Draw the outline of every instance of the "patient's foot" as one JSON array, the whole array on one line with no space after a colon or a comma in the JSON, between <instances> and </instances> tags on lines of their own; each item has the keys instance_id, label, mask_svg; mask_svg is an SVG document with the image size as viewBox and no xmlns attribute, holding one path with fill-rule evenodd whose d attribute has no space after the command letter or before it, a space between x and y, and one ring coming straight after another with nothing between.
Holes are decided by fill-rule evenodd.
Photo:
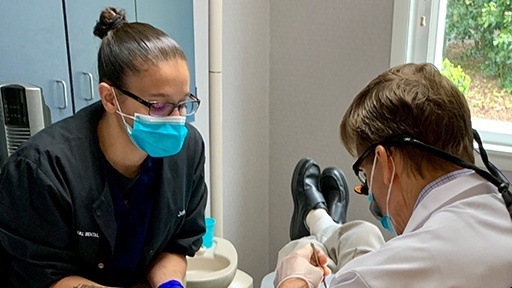
<instances>
[{"instance_id":1,"label":"patient's foot","mask_svg":"<svg viewBox=\"0 0 512 288\"><path fill-rule=\"evenodd\" d=\"M346 213L349 201L349 192L346 179L342 171L334 167L329 167L324 169L319 179L319 184L320 190L326 202L328 213L336 223L346 223L347 219Z\"/></svg>"},{"instance_id":2,"label":"patient's foot","mask_svg":"<svg viewBox=\"0 0 512 288\"><path fill-rule=\"evenodd\" d=\"M314 160L307 158L303 158L297 164L293 173L291 184L291 190L294 203L294 209L291 220L290 227L290 236L291 240L298 239L311 234L305 221L309 212L314 209L327 209L325 199L318 189L318 180L320 176L320 168Z\"/></svg>"}]
</instances>

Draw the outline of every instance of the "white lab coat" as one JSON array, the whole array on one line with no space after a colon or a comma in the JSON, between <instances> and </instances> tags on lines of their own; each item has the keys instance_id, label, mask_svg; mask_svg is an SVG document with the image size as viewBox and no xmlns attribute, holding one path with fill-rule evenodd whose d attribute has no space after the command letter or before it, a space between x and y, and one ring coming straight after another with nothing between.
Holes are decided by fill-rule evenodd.
<instances>
[{"instance_id":1,"label":"white lab coat","mask_svg":"<svg viewBox=\"0 0 512 288\"><path fill-rule=\"evenodd\" d=\"M458 178L431 191L415 209L402 235L396 237L382 245L379 249L352 260L335 275L328 287L371 287L375 288L400 287L512 287L512 221L506 209L501 196L493 185L483 179L474 172Z\"/></svg>"}]
</instances>

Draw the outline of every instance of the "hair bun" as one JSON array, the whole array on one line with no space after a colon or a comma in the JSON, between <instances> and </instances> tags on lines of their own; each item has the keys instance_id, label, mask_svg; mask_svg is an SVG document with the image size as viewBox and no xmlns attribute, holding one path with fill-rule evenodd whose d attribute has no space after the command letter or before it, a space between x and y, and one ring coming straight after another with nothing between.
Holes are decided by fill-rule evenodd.
<instances>
[{"instance_id":1,"label":"hair bun","mask_svg":"<svg viewBox=\"0 0 512 288\"><path fill-rule=\"evenodd\" d=\"M122 9L117 9L113 7L106 7L101 13L98 21L97 21L93 31L93 34L101 39L102 39L107 35L109 31L116 29L123 24L129 22L126 20L125 11Z\"/></svg>"}]
</instances>

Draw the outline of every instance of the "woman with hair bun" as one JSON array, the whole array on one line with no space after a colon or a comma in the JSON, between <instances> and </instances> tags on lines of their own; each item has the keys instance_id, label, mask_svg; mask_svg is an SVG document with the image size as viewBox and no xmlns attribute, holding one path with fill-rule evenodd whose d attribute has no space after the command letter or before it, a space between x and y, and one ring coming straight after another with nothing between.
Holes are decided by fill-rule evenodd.
<instances>
[{"instance_id":1,"label":"woman with hair bun","mask_svg":"<svg viewBox=\"0 0 512 288\"><path fill-rule=\"evenodd\" d=\"M160 30L146 23L127 22L123 11L110 7L103 10L94 29L94 34L102 39L98 54L99 90L101 100L81 110L74 115L50 126L31 138L10 157L2 170L0 177L0 278L9 287L130 287L141 284L150 287L182 287L187 266L186 255L193 256L201 245L204 232L204 211L207 199L207 189L204 178L205 147L200 133L184 119L197 111L201 101L189 92L189 74L186 57L176 42Z\"/></svg>"}]
</instances>

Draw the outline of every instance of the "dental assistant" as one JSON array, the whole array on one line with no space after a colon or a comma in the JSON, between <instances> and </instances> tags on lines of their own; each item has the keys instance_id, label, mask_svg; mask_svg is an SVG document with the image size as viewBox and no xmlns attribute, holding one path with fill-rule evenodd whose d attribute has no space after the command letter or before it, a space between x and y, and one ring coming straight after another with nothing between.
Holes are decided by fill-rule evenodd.
<instances>
[{"instance_id":1,"label":"dental assistant","mask_svg":"<svg viewBox=\"0 0 512 288\"><path fill-rule=\"evenodd\" d=\"M176 42L160 30L148 24L127 22L123 11L110 7L102 11L93 33L102 39L98 55L99 89L101 100L81 110L71 117L50 126L31 138L10 157L2 170L0 182L0 279L4 287L127 287L143 283L149 287L182 287L187 266L186 255L193 256L201 245L204 232L204 211L207 199L207 189L204 179L205 149L201 134L184 119L197 111L201 101L189 92L189 74L186 57Z\"/></svg>"},{"instance_id":2,"label":"dental assistant","mask_svg":"<svg viewBox=\"0 0 512 288\"><path fill-rule=\"evenodd\" d=\"M320 251L313 251L301 238L291 242L282 249L290 252L278 262L274 284L279 288L299 287L318 287L322 278L329 274L327 267L334 273L329 288L356 287L476 287L512 287L512 204L507 179L482 156L483 163L488 165L489 173L474 165L473 140L478 143L481 155L485 154L478 135L472 130L470 110L463 94L431 64L410 64L395 66L373 79L354 99L343 117L340 127L340 136L347 151L357 159L352 168L362 184L355 191L368 196L371 212L395 238L381 244L382 234L376 229L361 229L361 220L336 225L325 211L318 212L324 198L314 194L316 189L303 189L303 194L295 196L294 203L304 203L296 210L308 212L306 218L296 220L305 222ZM320 265L313 261L313 253L319 253ZM291 227L297 226L292 219Z\"/></svg>"}]
</instances>

